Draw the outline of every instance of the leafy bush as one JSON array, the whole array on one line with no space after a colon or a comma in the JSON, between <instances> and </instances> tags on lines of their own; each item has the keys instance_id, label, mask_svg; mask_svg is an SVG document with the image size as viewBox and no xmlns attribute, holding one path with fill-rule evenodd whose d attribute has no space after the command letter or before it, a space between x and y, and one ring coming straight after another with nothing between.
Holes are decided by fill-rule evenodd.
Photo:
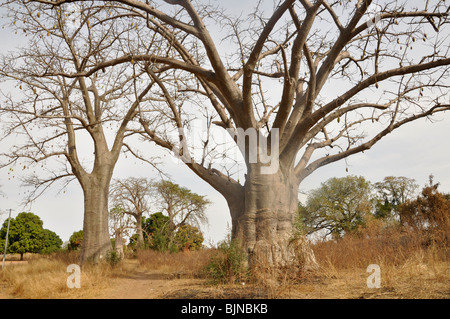
<instances>
[{"instance_id":1,"label":"leafy bush","mask_svg":"<svg viewBox=\"0 0 450 319\"><path fill-rule=\"evenodd\" d=\"M81 230L73 233L69 239L68 250L73 251L80 249L82 244L83 238L83 230Z\"/></svg>"},{"instance_id":2,"label":"leafy bush","mask_svg":"<svg viewBox=\"0 0 450 319\"><path fill-rule=\"evenodd\" d=\"M218 249L218 253L211 257L209 264L205 268L206 277L209 279L212 284L218 284L233 283L247 280L248 276L247 270L245 265L246 263L246 255L242 249L238 241L229 239L219 244Z\"/></svg>"},{"instance_id":3,"label":"leafy bush","mask_svg":"<svg viewBox=\"0 0 450 319\"><path fill-rule=\"evenodd\" d=\"M106 256L105 258L108 263L113 267L120 263L121 259L120 256L117 251L113 250L109 250L111 251L108 251Z\"/></svg>"},{"instance_id":4,"label":"leafy bush","mask_svg":"<svg viewBox=\"0 0 450 319\"><path fill-rule=\"evenodd\" d=\"M202 248L204 239L203 235L197 226L196 227L186 224L179 228L175 234L174 243L179 251L185 249L183 248L187 248L190 250L197 250Z\"/></svg>"}]
</instances>

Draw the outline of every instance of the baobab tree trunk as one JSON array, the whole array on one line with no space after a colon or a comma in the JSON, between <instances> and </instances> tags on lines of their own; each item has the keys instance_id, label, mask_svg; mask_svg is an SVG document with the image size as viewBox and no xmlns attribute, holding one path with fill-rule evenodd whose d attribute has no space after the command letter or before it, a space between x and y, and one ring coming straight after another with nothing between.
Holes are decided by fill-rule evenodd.
<instances>
[{"instance_id":1,"label":"baobab tree trunk","mask_svg":"<svg viewBox=\"0 0 450 319\"><path fill-rule=\"evenodd\" d=\"M317 264L312 251L305 237L296 235L295 224L298 213L298 190L299 184L293 172L280 170L274 174L260 174L258 166L252 165L248 172L243 190L244 194L244 201L239 209L235 206L232 210L232 237L239 239L248 256L249 266L254 267L261 265L286 269L294 271L317 268Z\"/></svg>"},{"instance_id":2,"label":"baobab tree trunk","mask_svg":"<svg viewBox=\"0 0 450 319\"><path fill-rule=\"evenodd\" d=\"M124 258L123 238L123 231L120 229L115 232L115 250L119 258L122 259Z\"/></svg>"},{"instance_id":3,"label":"baobab tree trunk","mask_svg":"<svg viewBox=\"0 0 450 319\"><path fill-rule=\"evenodd\" d=\"M108 195L109 179L96 178L91 175L90 182L83 185L84 199L84 212L83 235L83 240L82 249L80 257L80 261L83 265L86 261L90 261L97 263L106 256L106 253L112 249L108 226Z\"/></svg>"},{"instance_id":4,"label":"baobab tree trunk","mask_svg":"<svg viewBox=\"0 0 450 319\"><path fill-rule=\"evenodd\" d=\"M135 215L136 221L136 229L138 237L137 240L137 248L139 249L144 247L144 238L142 224L142 214L137 214Z\"/></svg>"}]
</instances>

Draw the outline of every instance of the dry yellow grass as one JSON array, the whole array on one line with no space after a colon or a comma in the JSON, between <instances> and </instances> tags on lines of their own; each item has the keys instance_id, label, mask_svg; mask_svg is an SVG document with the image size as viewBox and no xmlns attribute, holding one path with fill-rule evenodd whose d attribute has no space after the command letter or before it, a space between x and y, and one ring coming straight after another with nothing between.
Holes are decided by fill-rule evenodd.
<instances>
[{"instance_id":1,"label":"dry yellow grass","mask_svg":"<svg viewBox=\"0 0 450 319\"><path fill-rule=\"evenodd\" d=\"M71 288L67 287L67 280L71 273L67 272L67 267L71 264L76 264L76 259L64 257L58 256L33 258L22 263L9 264L3 271L0 271L0 281L4 290L3 294L8 293L6 297L30 299L47 298L52 299L63 298L67 299L72 298L94 298L105 289L109 285L110 279L117 270L112 270L111 266L105 263L98 266L84 266L81 272L81 285L83 289Z\"/></svg>"},{"instance_id":2,"label":"dry yellow grass","mask_svg":"<svg viewBox=\"0 0 450 319\"><path fill-rule=\"evenodd\" d=\"M314 246L316 257L321 266L320 275L327 279L329 289L335 286L340 290L339 296L346 298L418 298L422 299L437 298L450 298L450 252L447 237L443 236L441 241L430 241L430 234L425 233L411 232L396 228L386 229L375 223L365 229L357 236L345 236L342 240L319 243ZM381 275L381 285L380 289L367 287L367 278L370 274L366 268L371 264L379 264Z\"/></svg>"},{"instance_id":3,"label":"dry yellow grass","mask_svg":"<svg viewBox=\"0 0 450 319\"><path fill-rule=\"evenodd\" d=\"M155 271L161 273L174 275L179 277L192 278L202 276L203 269L208 263L211 257L216 253L216 249L206 249L202 250L177 253L162 252L151 250L139 250L137 253L137 259L140 265L143 269Z\"/></svg>"},{"instance_id":4,"label":"dry yellow grass","mask_svg":"<svg viewBox=\"0 0 450 319\"><path fill-rule=\"evenodd\" d=\"M0 298L306 298L310 299L325 298L450 298L450 275L449 250L446 242L429 245L425 245L417 238L405 241L400 240L399 234L390 234L391 238L369 237L348 237L336 242L319 243L313 246L320 267L317 271L299 274L295 277L275 277L273 272L269 271L258 274L260 280L218 285L208 285L203 270L217 250L212 249L174 254L145 250L141 251L112 268L107 262L94 266L83 266L81 273L81 289L69 289L66 284L67 279L70 274L66 272L68 264L77 264L76 254L61 253L50 257L27 258L27 263L16 265L8 265L5 270L0 271ZM367 288L367 279L370 274L366 271L369 264L379 264L381 272L381 288Z\"/></svg>"}]
</instances>

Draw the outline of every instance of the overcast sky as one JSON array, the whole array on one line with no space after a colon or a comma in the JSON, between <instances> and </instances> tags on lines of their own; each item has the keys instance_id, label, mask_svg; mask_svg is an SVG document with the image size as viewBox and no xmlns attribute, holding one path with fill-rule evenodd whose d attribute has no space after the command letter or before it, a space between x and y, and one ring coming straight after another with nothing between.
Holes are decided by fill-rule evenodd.
<instances>
[{"instance_id":1,"label":"overcast sky","mask_svg":"<svg viewBox=\"0 0 450 319\"><path fill-rule=\"evenodd\" d=\"M300 187L300 191L307 191L317 187L323 182L332 177L342 177L348 175L361 175L372 182L380 181L387 176L403 176L415 179L421 188L427 183L429 174L434 174L435 181L440 182L440 192L450 192L450 113L437 115L435 123L426 120L422 120L411 123L393 132L363 154L359 154L342 161L329 165L318 170L306 179ZM57 190L51 190L35 202L29 210L41 217L44 223L44 227L56 232L63 241L67 241L73 232L82 229L83 219L83 199L81 189L77 182L73 182L67 189L65 193L57 194ZM173 161L168 161L166 168L176 183L189 188L194 192L208 197L214 203L208 208L209 226L204 228L205 236L207 241L214 242L224 239L231 224L229 213L226 203L221 195L182 164L177 164ZM7 216L8 209L13 209L13 217L26 208L20 206L24 192L17 177L8 181L7 169L2 169L0 173L0 189L4 195L0 200L1 223ZM114 178L122 178L133 176L156 177L156 173L147 165L126 159L122 156L116 168ZM5 29L0 29L1 54L17 45L18 38ZM243 3L241 7L244 10L250 1L234 1L233 3ZM299 198L304 200L305 196L300 194ZM0 144L1 149L6 146Z\"/></svg>"}]
</instances>

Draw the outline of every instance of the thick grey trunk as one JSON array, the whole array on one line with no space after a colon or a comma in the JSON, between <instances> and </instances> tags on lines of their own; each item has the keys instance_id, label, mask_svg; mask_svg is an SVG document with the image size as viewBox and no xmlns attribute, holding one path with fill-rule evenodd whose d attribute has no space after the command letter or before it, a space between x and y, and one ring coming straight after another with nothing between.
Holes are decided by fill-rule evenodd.
<instances>
[{"instance_id":1,"label":"thick grey trunk","mask_svg":"<svg viewBox=\"0 0 450 319\"><path fill-rule=\"evenodd\" d=\"M142 224L142 214L138 214L134 217L136 218L137 234L138 235L137 242L137 248L143 248L144 244L144 238Z\"/></svg>"},{"instance_id":2,"label":"thick grey trunk","mask_svg":"<svg viewBox=\"0 0 450 319\"><path fill-rule=\"evenodd\" d=\"M278 173L268 175L260 174L258 170L253 168L253 170L249 170L244 188L244 201L239 208L236 204L234 209L230 206L232 213L233 229L232 234L234 238L238 238L247 253L250 267L257 267L261 265L279 268L288 268L292 270L317 268L317 264L312 251L304 237L296 236L295 225L298 208L298 182L291 173L279 171Z\"/></svg>"},{"instance_id":3,"label":"thick grey trunk","mask_svg":"<svg viewBox=\"0 0 450 319\"><path fill-rule=\"evenodd\" d=\"M97 183L91 182L90 185L84 185L84 212L83 235L83 243L80 258L81 263L88 261L98 262L106 256L106 253L112 249L108 226L108 192L109 182Z\"/></svg>"},{"instance_id":4,"label":"thick grey trunk","mask_svg":"<svg viewBox=\"0 0 450 319\"><path fill-rule=\"evenodd\" d=\"M125 258L124 257L123 238L123 234L122 230L117 230L115 234L115 250L117 254L117 256L121 259Z\"/></svg>"}]
</instances>

